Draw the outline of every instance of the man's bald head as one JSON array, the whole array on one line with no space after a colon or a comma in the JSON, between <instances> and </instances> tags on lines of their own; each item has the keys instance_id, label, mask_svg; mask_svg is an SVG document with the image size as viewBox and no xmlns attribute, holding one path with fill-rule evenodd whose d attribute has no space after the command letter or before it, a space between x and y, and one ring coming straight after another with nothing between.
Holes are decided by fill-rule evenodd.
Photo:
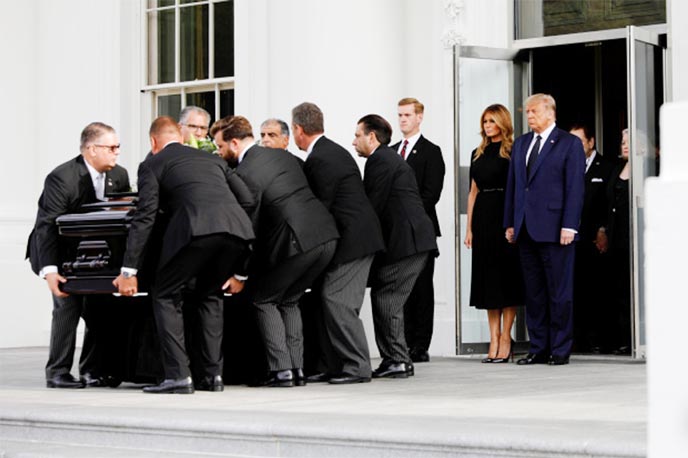
<instances>
[{"instance_id":1,"label":"man's bald head","mask_svg":"<svg viewBox=\"0 0 688 458\"><path fill-rule=\"evenodd\" d=\"M156 154L164 148L169 142L182 142L182 135L178 123L172 118L168 116L162 116L155 119L151 125L149 132L152 153Z\"/></svg>"}]
</instances>

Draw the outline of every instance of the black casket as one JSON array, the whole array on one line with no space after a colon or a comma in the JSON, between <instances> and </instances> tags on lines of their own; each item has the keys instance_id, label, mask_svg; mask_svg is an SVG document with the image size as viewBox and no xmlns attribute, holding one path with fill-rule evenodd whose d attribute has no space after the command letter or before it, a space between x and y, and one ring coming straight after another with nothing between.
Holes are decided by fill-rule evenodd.
<instances>
[{"instance_id":1,"label":"black casket","mask_svg":"<svg viewBox=\"0 0 688 458\"><path fill-rule=\"evenodd\" d=\"M61 248L60 271L67 280L60 288L67 293L89 295L88 302L95 306L99 324L94 332L98 337L99 352L102 356L102 372L113 376L119 380L138 382L150 382L162 377L160 350L152 312L151 298L145 296L153 279L166 221L165 214L159 214L152 232L141 269L137 275L139 292L144 292L144 297L112 297L116 290L112 282L119 275L123 260L128 232L136 209L136 199L125 201L118 200L84 205L80 212L60 216L57 220ZM225 298L224 318L225 336L223 342L225 358L224 381L229 384L256 384L268 370L258 329L254 319L250 298L243 293L237 296ZM197 375L198 368L194 366L199 357L200 346L196 338L199 329L193 301L187 296L193 296L192 289L185 292L184 316L187 352L191 358L193 373ZM136 197L135 193L117 194L118 199Z\"/></svg>"},{"instance_id":2,"label":"black casket","mask_svg":"<svg viewBox=\"0 0 688 458\"><path fill-rule=\"evenodd\" d=\"M126 240L132 217L135 210L135 203L131 201L116 201L88 204L83 206L80 213L66 214L58 217L56 221L59 233L62 256L60 270L67 281L62 287L63 291L72 294L93 294L112 293L116 291L112 282L119 274L126 245Z\"/></svg>"}]
</instances>

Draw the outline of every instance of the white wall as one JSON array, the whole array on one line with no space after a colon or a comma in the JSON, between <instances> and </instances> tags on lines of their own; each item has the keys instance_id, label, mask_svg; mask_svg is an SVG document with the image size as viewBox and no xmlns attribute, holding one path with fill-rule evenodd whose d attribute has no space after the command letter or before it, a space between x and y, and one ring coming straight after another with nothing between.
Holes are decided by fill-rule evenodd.
<instances>
[{"instance_id":1,"label":"white wall","mask_svg":"<svg viewBox=\"0 0 688 458\"><path fill-rule=\"evenodd\" d=\"M91 1L87 0L32 0L15 3L0 19L0 47L4 62L1 80L4 102L0 123L4 127L0 189L0 275L4 296L0 310L0 347L38 345L47 345L52 305L49 292L43 281L34 276L24 258L26 240L34 221L37 201L45 177L54 167L78 154L80 132L88 122L99 120L117 127L121 124L120 45L120 2L116 0Z\"/></svg>"}]
</instances>

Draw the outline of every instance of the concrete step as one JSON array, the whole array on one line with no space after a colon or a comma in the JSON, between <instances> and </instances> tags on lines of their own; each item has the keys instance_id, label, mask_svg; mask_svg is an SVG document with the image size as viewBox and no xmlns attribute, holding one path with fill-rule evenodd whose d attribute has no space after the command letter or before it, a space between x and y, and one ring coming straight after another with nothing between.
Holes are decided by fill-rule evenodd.
<instances>
[{"instance_id":1,"label":"concrete step","mask_svg":"<svg viewBox=\"0 0 688 458\"><path fill-rule=\"evenodd\" d=\"M41 375L46 351L21 350L0 350L0 457L131 457L184 456L342 458L548 457L602 458L646 456L647 413L645 366L604 361L573 360L569 366L518 366L514 364L485 365L478 360L433 357L431 362L416 365L416 376L403 380L376 380L366 384L346 385L312 384L302 388L254 388L228 385L222 393L198 392L192 395L149 395L141 393L140 386L124 383L118 389L92 388L77 390L46 389Z\"/></svg>"}]
</instances>

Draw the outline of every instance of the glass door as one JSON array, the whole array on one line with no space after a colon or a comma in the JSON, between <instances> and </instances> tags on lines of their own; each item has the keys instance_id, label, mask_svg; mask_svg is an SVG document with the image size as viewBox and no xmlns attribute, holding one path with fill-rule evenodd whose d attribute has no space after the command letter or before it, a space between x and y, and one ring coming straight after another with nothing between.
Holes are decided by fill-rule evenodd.
<instances>
[{"instance_id":1,"label":"glass door","mask_svg":"<svg viewBox=\"0 0 688 458\"><path fill-rule=\"evenodd\" d=\"M455 162L455 225L456 274L457 354L478 354L487 353L490 338L486 312L469 306L471 274L471 252L463 243L466 232L467 216L466 212L467 200L470 185L469 172L471 153L480 144L480 117L484 109L491 104L499 103L508 108L512 115L516 137L523 132L523 115L521 106L529 87L528 62L515 50L468 46L454 46L455 67L454 72L455 94L454 106L455 120ZM525 326L522 313L518 313L513 335L517 341L525 340Z\"/></svg>"},{"instance_id":2,"label":"glass door","mask_svg":"<svg viewBox=\"0 0 688 458\"><path fill-rule=\"evenodd\" d=\"M646 345L645 322L644 278L643 274L644 264L644 185L646 177L658 175L659 168L658 119L659 108L664 101L665 49L660 45L659 34L641 27L629 26L627 40L628 117L631 173L630 187L629 191L631 215L630 221L631 279L632 290L631 295L632 354L634 358L644 358Z\"/></svg>"}]
</instances>

